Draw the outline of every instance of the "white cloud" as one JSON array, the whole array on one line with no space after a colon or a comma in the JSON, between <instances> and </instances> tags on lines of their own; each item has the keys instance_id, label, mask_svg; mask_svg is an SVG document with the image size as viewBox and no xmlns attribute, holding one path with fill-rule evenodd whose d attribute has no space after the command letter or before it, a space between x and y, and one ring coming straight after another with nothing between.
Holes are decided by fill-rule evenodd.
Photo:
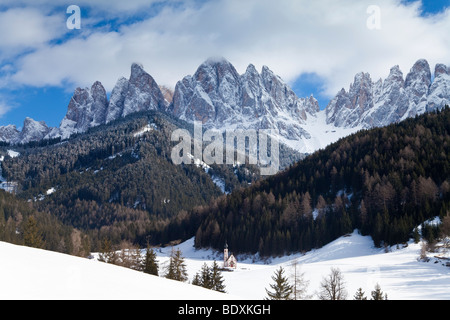
<instances>
[{"instance_id":1,"label":"white cloud","mask_svg":"<svg viewBox=\"0 0 450 320\"><path fill-rule=\"evenodd\" d=\"M64 20L57 16L47 15L34 8L13 8L6 11L0 12L0 38L0 64L4 59L9 59L21 53L25 50L35 49L64 34L66 31L61 24Z\"/></svg>"},{"instance_id":2,"label":"white cloud","mask_svg":"<svg viewBox=\"0 0 450 320\"><path fill-rule=\"evenodd\" d=\"M381 30L371 30L367 29L368 7L374 1L332 0L313 1L299 0L218 0L200 4L186 0L182 6L167 6L154 17L128 24L115 31L103 30L85 30L83 36L52 45L48 44L20 57L15 64L17 71L11 79L17 83L38 86L54 85L87 86L99 79L109 91L120 76L129 76L129 69L132 62L140 62L158 83L172 86L185 75L193 73L201 62L212 56L224 56L236 66L239 72L244 72L247 65L253 62L259 69L265 64L287 81L292 81L303 72L314 72L325 80L326 93L331 97L342 87L347 88L356 73L362 71L371 73L373 80L387 76L391 67L398 63L405 75L417 59L426 58L432 67L437 63L450 64L450 10L435 16L421 17L418 3L406 6L398 0L376 0L380 10ZM136 12L146 7L146 1L95 1L105 11L109 4L116 15L121 9ZM48 42L44 36L39 43ZM48 4L48 0L38 0ZM79 5L88 4L84 0Z\"/></svg>"},{"instance_id":3,"label":"white cloud","mask_svg":"<svg viewBox=\"0 0 450 320\"><path fill-rule=\"evenodd\" d=\"M0 118L4 116L3 115L10 111L12 108L12 106L4 101L0 100Z\"/></svg>"}]
</instances>

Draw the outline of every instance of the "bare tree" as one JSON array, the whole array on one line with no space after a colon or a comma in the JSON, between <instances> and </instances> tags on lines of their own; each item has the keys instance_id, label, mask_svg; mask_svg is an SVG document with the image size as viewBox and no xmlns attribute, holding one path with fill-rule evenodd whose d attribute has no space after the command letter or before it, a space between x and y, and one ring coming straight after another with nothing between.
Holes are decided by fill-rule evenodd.
<instances>
[{"instance_id":1,"label":"bare tree","mask_svg":"<svg viewBox=\"0 0 450 320\"><path fill-rule=\"evenodd\" d=\"M310 298L307 294L307 290L309 285L309 281L305 280L304 277L304 272L300 272L300 266L297 260L294 260L290 265L292 269L290 277L292 286L292 293L291 295L293 300L304 300Z\"/></svg>"},{"instance_id":2,"label":"bare tree","mask_svg":"<svg viewBox=\"0 0 450 320\"><path fill-rule=\"evenodd\" d=\"M440 227L441 235L442 239L443 239L445 251L446 250L450 247L450 212L449 210L444 218L443 217L441 228Z\"/></svg>"},{"instance_id":3,"label":"bare tree","mask_svg":"<svg viewBox=\"0 0 450 320\"><path fill-rule=\"evenodd\" d=\"M345 288L345 284L343 276L341 272L338 268L331 268L331 272L327 277L322 279L321 286L321 290L318 294L320 300L345 300L347 297L347 292Z\"/></svg>"}]
</instances>

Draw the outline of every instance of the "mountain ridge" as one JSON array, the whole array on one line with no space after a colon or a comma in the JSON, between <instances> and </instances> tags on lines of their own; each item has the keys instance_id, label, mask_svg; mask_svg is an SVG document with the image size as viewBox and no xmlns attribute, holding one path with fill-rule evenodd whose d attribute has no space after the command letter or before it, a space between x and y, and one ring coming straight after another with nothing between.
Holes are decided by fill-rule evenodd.
<instances>
[{"instance_id":1,"label":"mountain ridge","mask_svg":"<svg viewBox=\"0 0 450 320\"><path fill-rule=\"evenodd\" d=\"M432 110L439 109L450 103L450 79L449 68L443 64L436 64L433 79L428 61L420 58L405 76L398 65L392 67L388 77L374 82L369 73L361 72L356 75L348 90L342 88L322 111L313 95L307 98L299 98L291 88L265 65L259 73L253 64L249 64L244 74L239 74L232 64L224 58L210 58L200 65L194 74L186 76L177 83L174 90L159 86L152 76L145 71L142 65L133 62L129 79L122 77L117 80L108 101L105 88L98 80L89 88L77 88L68 106L68 111L58 128L49 128L43 121L39 122L26 118L25 133L20 132L14 125L0 127L0 141L13 144L17 144L56 138L67 139L73 134L86 132L89 128L108 123L132 113L149 110L156 110L168 113L188 122L200 121L205 128L213 128L218 130L253 129L273 129L281 142L298 152L311 153L340 138L361 129L383 126Z\"/></svg>"}]
</instances>

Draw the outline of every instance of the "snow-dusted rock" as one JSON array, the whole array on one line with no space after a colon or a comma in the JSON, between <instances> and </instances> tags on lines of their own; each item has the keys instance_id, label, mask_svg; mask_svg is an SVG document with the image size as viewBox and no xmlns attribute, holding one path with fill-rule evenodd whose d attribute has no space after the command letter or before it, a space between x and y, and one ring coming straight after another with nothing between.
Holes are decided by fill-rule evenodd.
<instances>
[{"instance_id":1,"label":"snow-dusted rock","mask_svg":"<svg viewBox=\"0 0 450 320\"><path fill-rule=\"evenodd\" d=\"M370 78L370 74L364 73L357 74L354 81L350 86L349 92L343 89L331 100L326 109L327 123L340 127L352 128L358 126L366 128L383 126L422 114L427 111L441 108L450 102L450 79L447 67L441 64L436 65L434 82L432 81L430 68L428 62L424 59L420 59L414 65L404 79L398 65L391 68L389 76L384 81L380 79L374 84Z\"/></svg>"},{"instance_id":2,"label":"snow-dusted rock","mask_svg":"<svg viewBox=\"0 0 450 320\"><path fill-rule=\"evenodd\" d=\"M129 82L127 78L121 77L117 82L111 93L110 99L107 111L106 124L121 117L123 113L124 103L128 92Z\"/></svg>"},{"instance_id":3,"label":"snow-dusted rock","mask_svg":"<svg viewBox=\"0 0 450 320\"><path fill-rule=\"evenodd\" d=\"M165 109L166 105L165 99L158 85L152 77L147 72L146 73L141 65L134 63L131 69L131 75L128 84L128 90L125 97L122 116L126 116L132 113L141 111Z\"/></svg>"},{"instance_id":4,"label":"snow-dusted rock","mask_svg":"<svg viewBox=\"0 0 450 320\"><path fill-rule=\"evenodd\" d=\"M19 138L20 132L15 125L9 125L5 126L1 126L0 129L0 141L9 143L10 142L15 141Z\"/></svg>"},{"instance_id":5,"label":"snow-dusted rock","mask_svg":"<svg viewBox=\"0 0 450 320\"><path fill-rule=\"evenodd\" d=\"M441 107L445 105L450 105L450 70L445 65L441 64L437 64L435 68L435 75L434 80L432 84L429 89L428 98L428 110L434 110Z\"/></svg>"},{"instance_id":6,"label":"snow-dusted rock","mask_svg":"<svg viewBox=\"0 0 450 320\"><path fill-rule=\"evenodd\" d=\"M39 141L41 140L50 132L51 128L50 128L46 125L44 121L43 121L38 122L28 117L24 120L24 123L23 128L19 136L19 141L16 141L22 143L27 143L33 141Z\"/></svg>"},{"instance_id":7,"label":"snow-dusted rock","mask_svg":"<svg viewBox=\"0 0 450 320\"><path fill-rule=\"evenodd\" d=\"M274 74L268 67L263 67L260 74L251 63L243 75L239 75L233 65L225 59L221 58L209 59L201 65L193 76L187 76L176 84L172 105L169 110L174 115L189 122L200 121L204 127L220 130L233 129L275 129L279 131L281 136L290 139L299 139L310 136L301 126L307 120L308 116L316 113L320 109L317 100L312 97L304 99L298 98L291 88L279 77Z\"/></svg>"},{"instance_id":8,"label":"snow-dusted rock","mask_svg":"<svg viewBox=\"0 0 450 320\"><path fill-rule=\"evenodd\" d=\"M52 130L42 121L39 122L27 117L24 121L22 130L20 132L14 125L10 125L2 127L0 127L0 141L15 144L23 143L27 143L33 141L40 141Z\"/></svg>"},{"instance_id":9,"label":"snow-dusted rock","mask_svg":"<svg viewBox=\"0 0 450 320\"><path fill-rule=\"evenodd\" d=\"M77 88L69 104L67 113L60 125L60 134L63 139L66 138L75 133L84 132L88 129L105 123L108 104L106 92L101 83L97 81L93 84L91 88Z\"/></svg>"}]
</instances>

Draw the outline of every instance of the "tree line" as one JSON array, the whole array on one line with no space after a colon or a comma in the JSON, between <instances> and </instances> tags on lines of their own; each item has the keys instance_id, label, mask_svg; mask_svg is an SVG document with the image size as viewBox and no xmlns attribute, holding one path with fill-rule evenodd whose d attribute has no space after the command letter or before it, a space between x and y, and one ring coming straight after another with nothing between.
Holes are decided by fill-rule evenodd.
<instances>
[{"instance_id":1,"label":"tree line","mask_svg":"<svg viewBox=\"0 0 450 320\"><path fill-rule=\"evenodd\" d=\"M266 288L267 300L299 300L310 299L311 297L306 294L306 289L308 286L308 282L303 278L303 274L296 275L292 281L285 274L285 270L281 265L274 273L272 277L273 282L270 286L270 290ZM321 300L346 300L348 297L348 292L343 275L339 268L332 267L329 275L323 278L320 284L320 289L316 297ZM377 283L371 293L371 300L388 300L387 292L385 293L381 290L381 286ZM360 287L355 293L352 300L367 300L367 296L363 290ZM301 290L297 289L301 286Z\"/></svg>"},{"instance_id":2,"label":"tree line","mask_svg":"<svg viewBox=\"0 0 450 320\"><path fill-rule=\"evenodd\" d=\"M64 224L79 230L88 237L91 249L98 251L105 237L117 245L126 240L144 247L148 240L155 244L164 243L171 240L164 232L171 218L183 210L188 210L199 205L205 205L212 199L222 194L221 189L211 180L213 176L225 182L227 190L231 191L238 186L247 184L259 178L255 173L257 168L232 168L232 166L214 166L208 173L194 165L177 166L173 164L170 157L172 148L171 133L178 128L190 128L186 123L155 111L134 114L109 124L93 128L86 133L77 135L65 141L58 140L15 146L21 155L13 158L6 155L2 164L3 174L7 180L18 182L17 197L29 203L38 211L48 213ZM135 134L150 123L153 129L140 135ZM55 193L47 194L49 188L55 188Z\"/></svg>"},{"instance_id":3,"label":"tree line","mask_svg":"<svg viewBox=\"0 0 450 320\"><path fill-rule=\"evenodd\" d=\"M195 236L196 248L207 247L219 249L226 241L240 253L258 253L264 256L281 255L292 252L306 251L319 247L358 228L363 235L370 235L377 247L404 243L413 235L414 227L433 217L443 217L450 208L450 107L385 127L362 131L342 139L326 148L311 155L279 174L257 182L252 187L236 189L229 195L213 199L208 206L199 206L179 216L168 225L186 237Z\"/></svg>"}]
</instances>

